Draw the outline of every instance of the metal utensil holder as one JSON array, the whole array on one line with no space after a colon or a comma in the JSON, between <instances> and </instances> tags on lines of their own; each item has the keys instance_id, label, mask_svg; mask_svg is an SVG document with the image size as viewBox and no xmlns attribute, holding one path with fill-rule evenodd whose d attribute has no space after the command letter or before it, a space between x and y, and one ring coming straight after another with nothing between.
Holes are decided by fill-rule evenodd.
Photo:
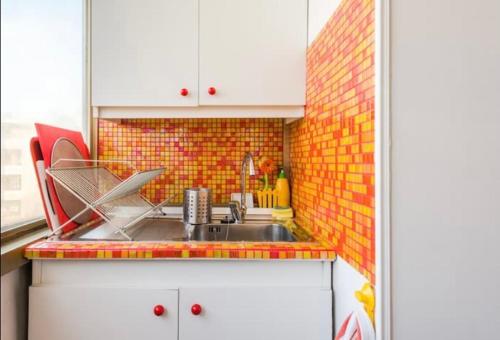
<instances>
[{"instance_id":1,"label":"metal utensil holder","mask_svg":"<svg viewBox=\"0 0 500 340\"><path fill-rule=\"evenodd\" d=\"M207 188L192 188L184 190L183 213L183 221L187 224L194 225L211 223L212 207L212 201L211 190Z\"/></svg>"},{"instance_id":2,"label":"metal utensil holder","mask_svg":"<svg viewBox=\"0 0 500 340\"><path fill-rule=\"evenodd\" d=\"M164 205L168 203L171 196L156 206L140 194L139 190L147 183L164 172L166 168L160 168L144 171L138 171L129 162L121 161L66 159L61 159L51 167L45 170L47 174L85 204L85 208L57 228L53 230L51 236L60 233L65 226L72 222L82 214L90 209L100 216L128 240L132 240L126 232L127 229L146 217L159 210ZM133 174L126 179L122 179L109 170L114 167L125 169Z\"/></svg>"}]
</instances>

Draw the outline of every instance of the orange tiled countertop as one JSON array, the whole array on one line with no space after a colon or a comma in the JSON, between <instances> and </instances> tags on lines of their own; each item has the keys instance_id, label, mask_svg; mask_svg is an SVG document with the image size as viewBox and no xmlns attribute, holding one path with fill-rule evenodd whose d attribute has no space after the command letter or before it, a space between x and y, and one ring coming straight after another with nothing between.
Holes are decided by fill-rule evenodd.
<instances>
[{"instance_id":1,"label":"orange tiled countertop","mask_svg":"<svg viewBox=\"0 0 500 340\"><path fill-rule=\"evenodd\" d=\"M245 260L249 259L270 260L295 259L302 260L334 260L336 255L332 247L320 243L302 229L292 224L291 228L299 242L228 242L218 241L214 242L176 241L80 241L58 240L42 240L28 246L25 251L25 256L30 259L140 259L147 260L154 259L182 259L186 260L203 258L208 259L238 259Z\"/></svg>"},{"instance_id":2,"label":"orange tiled countertop","mask_svg":"<svg viewBox=\"0 0 500 340\"><path fill-rule=\"evenodd\" d=\"M280 242L160 242L149 241L147 242L123 241L57 241L43 240L26 247L25 256L30 259L145 259L198 259L202 258L213 259L255 259L274 260L289 259L312 260L334 260L336 255L333 250L316 242L296 242L292 243Z\"/></svg>"}]
</instances>

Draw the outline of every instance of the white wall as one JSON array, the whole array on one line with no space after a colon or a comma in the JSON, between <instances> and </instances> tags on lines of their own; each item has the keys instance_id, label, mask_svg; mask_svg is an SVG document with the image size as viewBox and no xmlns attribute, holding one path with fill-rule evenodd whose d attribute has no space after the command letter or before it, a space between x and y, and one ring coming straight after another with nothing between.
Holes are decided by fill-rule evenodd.
<instances>
[{"instance_id":1,"label":"white wall","mask_svg":"<svg viewBox=\"0 0 500 340\"><path fill-rule=\"evenodd\" d=\"M500 339L500 0L471 1L459 0L391 0L391 70L392 74L391 95L392 129L392 214L393 340L443 339Z\"/></svg>"},{"instance_id":2,"label":"white wall","mask_svg":"<svg viewBox=\"0 0 500 340\"><path fill-rule=\"evenodd\" d=\"M335 11L339 4L340 4L341 0L309 0L308 6L308 45L311 45L317 35L319 34L323 27L330 18Z\"/></svg>"},{"instance_id":3,"label":"white wall","mask_svg":"<svg viewBox=\"0 0 500 340\"><path fill-rule=\"evenodd\" d=\"M1 277L1 340L23 340L27 338L27 325L28 287L30 283L30 265L25 265L20 268L12 271L6 274Z\"/></svg>"}]
</instances>

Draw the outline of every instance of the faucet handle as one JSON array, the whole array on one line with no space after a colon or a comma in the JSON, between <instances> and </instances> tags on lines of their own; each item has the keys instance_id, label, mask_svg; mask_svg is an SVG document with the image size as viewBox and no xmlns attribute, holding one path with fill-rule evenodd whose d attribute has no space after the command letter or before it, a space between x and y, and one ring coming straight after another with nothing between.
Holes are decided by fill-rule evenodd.
<instances>
[{"instance_id":1,"label":"faucet handle","mask_svg":"<svg viewBox=\"0 0 500 340\"><path fill-rule=\"evenodd\" d=\"M230 201L229 203L229 207L232 217L235 221L237 223L241 223L242 221L242 216L241 212L240 203L239 201Z\"/></svg>"}]
</instances>

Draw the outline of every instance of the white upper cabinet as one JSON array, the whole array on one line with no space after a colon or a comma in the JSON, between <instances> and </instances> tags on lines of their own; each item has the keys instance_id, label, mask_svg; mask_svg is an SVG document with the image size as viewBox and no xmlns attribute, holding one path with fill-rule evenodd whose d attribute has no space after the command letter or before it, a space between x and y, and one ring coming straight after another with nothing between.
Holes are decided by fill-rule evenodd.
<instances>
[{"instance_id":1,"label":"white upper cabinet","mask_svg":"<svg viewBox=\"0 0 500 340\"><path fill-rule=\"evenodd\" d=\"M307 0L93 0L91 4L91 103L98 115L105 118L134 117L211 117L218 116L247 117L249 108L251 116L300 117L305 103L305 85L307 37Z\"/></svg>"},{"instance_id":2,"label":"white upper cabinet","mask_svg":"<svg viewBox=\"0 0 500 340\"><path fill-rule=\"evenodd\" d=\"M199 99L200 105L305 105L305 87L307 35L307 0L200 0L200 63ZM208 92L212 86L216 90L214 95Z\"/></svg>"},{"instance_id":3,"label":"white upper cabinet","mask_svg":"<svg viewBox=\"0 0 500 340\"><path fill-rule=\"evenodd\" d=\"M198 0L93 0L91 6L91 70L92 80L91 97L93 106L198 106Z\"/></svg>"}]
</instances>

